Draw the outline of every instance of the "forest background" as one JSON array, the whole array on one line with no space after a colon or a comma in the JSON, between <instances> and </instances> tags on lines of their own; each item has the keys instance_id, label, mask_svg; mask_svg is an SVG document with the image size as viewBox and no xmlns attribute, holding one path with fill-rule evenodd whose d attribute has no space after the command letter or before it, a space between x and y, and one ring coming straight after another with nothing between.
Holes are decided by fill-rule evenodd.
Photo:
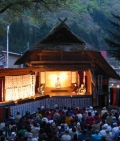
<instances>
[{"instance_id":1,"label":"forest background","mask_svg":"<svg viewBox=\"0 0 120 141\"><path fill-rule=\"evenodd\" d=\"M91 45L98 50L107 50L108 46L104 41L104 37L109 37L109 35L107 31L108 28L112 28L109 23L108 19L112 19L111 12L117 15L120 15L120 0L73 0L74 2L63 8L60 8L58 12L48 12L43 13L43 17L41 18L36 19L29 15L27 12L19 18L13 22L10 23L9 32L9 51L19 53L23 53L28 47L32 47L35 43L39 41L49 33L53 27L60 23L61 22L57 19L59 18L63 19L67 18L66 24L70 27L72 31L86 42ZM8 27L4 26L5 30L4 29L4 34L0 34L0 51L5 50L6 50L6 32L7 28ZM1 15L0 16L0 23L4 24L8 22L6 18L5 19L5 14Z\"/></svg>"}]
</instances>

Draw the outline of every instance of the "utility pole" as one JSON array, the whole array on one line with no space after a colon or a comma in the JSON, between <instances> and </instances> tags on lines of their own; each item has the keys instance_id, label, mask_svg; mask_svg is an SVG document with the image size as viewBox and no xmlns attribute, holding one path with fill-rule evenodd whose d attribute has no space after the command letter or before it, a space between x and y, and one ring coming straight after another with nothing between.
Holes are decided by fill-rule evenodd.
<instances>
[{"instance_id":1,"label":"utility pole","mask_svg":"<svg viewBox=\"0 0 120 141\"><path fill-rule=\"evenodd\" d=\"M10 67L9 66L8 62L9 58L9 24L7 27L7 57L6 61L7 59L6 64L6 68Z\"/></svg>"}]
</instances>

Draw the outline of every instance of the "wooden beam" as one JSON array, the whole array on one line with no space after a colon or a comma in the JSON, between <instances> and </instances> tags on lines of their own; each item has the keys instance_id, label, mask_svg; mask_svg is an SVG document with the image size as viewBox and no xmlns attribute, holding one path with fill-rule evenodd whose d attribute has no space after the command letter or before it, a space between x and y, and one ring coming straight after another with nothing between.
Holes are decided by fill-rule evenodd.
<instances>
[{"instance_id":1,"label":"wooden beam","mask_svg":"<svg viewBox=\"0 0 120 141\"><path fill-rule=\"evenodd\" d=\"M92 65L61 65L63 66L59 65L39 65L41 66L36 65L38 66L33 66L31 67L35 69L33 70L46 71L74 71L83 70L81 71L85 70L89 70L91 66Z\"/></svg>"},{"instance_id":2,"label":"wooden beam","mask_svg":"<svg viewBox=\"0 0 120 141\"><path fill-rule=\"evenodd\" d=\"M52 65L57 64L70 64L68 65L73 64L91 64L91 61L29 61L31 62L27 62L32 65L33 63L33 65L36 64L40 64L38 65L42 64L44 65L47 64L54 64Z\"/></svg>"}]
</instances>

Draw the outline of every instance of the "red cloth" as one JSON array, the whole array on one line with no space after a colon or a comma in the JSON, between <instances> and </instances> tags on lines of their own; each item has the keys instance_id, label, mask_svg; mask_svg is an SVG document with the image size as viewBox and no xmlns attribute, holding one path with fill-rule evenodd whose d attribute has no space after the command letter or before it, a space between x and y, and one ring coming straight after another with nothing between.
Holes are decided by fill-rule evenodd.
<instances>
[{"instance_id":1,"label":"red cloth","mask_svg":"<svg viewBox=\"0 0 120 141\"><path fill-rule=\"evenodd\" d=\"M113 100L112 105L115 106L116 104L116 88L113 88Z\"/></svg>"}]
</instances>

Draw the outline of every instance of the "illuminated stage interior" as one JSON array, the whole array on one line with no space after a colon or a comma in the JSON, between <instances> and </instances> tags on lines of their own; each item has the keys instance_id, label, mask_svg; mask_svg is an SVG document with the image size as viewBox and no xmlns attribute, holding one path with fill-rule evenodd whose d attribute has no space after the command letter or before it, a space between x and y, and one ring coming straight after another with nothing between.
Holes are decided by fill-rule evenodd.
<instances>
[{"instance_id":1,"label":"illuminated stage interior","mask_svg":"<svg viewBox=\"0 0 120 141\"><path fill-rule=\"evenodd\" d=\"M74 71L48 71L44 72L40 72L40 78L39 78L41 83L39 83L43 85L43 92L44 90L43 94L46 95L50 94L48 95L52 96L62 96L66 95L64 96L77 95L90 95L92 94L91 81L91 76L90 71L80 71L82 72ZM87 92L78 94L77 92L73 92L74 87L74 83L75 85L76 83L79 89L84 82L86 90L86 91ZM37 93L36 95L41 95Z\"/></svg>"}]
</instances>

